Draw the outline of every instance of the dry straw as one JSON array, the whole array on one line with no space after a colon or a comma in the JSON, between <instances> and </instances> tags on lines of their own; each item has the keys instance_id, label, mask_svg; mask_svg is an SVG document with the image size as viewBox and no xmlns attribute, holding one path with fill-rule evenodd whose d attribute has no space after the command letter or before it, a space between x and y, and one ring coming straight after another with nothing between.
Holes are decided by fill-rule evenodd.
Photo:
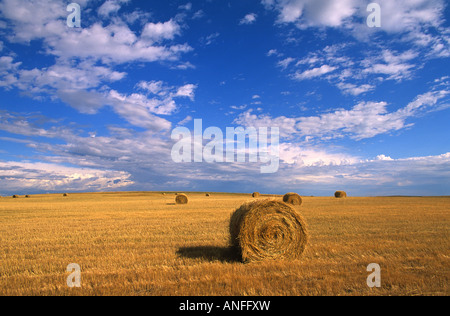
<instances>
[{"instance_id":1,"label":"dry straw","mask_svg":"<svg viewBox=\"0 0 450 316\"><path fill-rule=\"evenodd\" d=\"M302 199L300 195L296 193L288 193L284 195L283 200L286 203L291 204L297 206L303 205L302 204Z\"/></svg>"},{"instance_id":2,"label":"dry straw","mask_svg":"<svg viewBox=\"0 0 450 316\"><path fill-rule=\"evenodd\" d=\"M64 192L63 197L68 197L68 195L69 194L65 193Z\"/></svg>"},{"instance_id":3,"label":"dry straw","mask_svg":"<svg viewBox=\"0 0 450 316\"><path fill-rule=\"evenodd\" d=\"M187 204L188 202L188 196L185 194L177 194L176 198L175 200L177 204Z\"/></svg>"},{"instance_id":4,"label":"dry straw","mask_svg":"<svg viewBox=\"0 0 450 316\"><path fill-rule=\"evenodd\" d=\"M343 191L336 191L335 193L335 197L338 198L345 198L347 197L347 193Z\"/></svg>"},{"instance_id":5,"label":"dry straw","mask_svg":"<svg viewBox=\"0 0 450 316\"><path fill-rule=\"evenodd\" d=\"M260 193L258 192L254 192L252 195L253 198L257 198L260 197Z\"/></svg>"},{"instance_id":6,"label":"dry straw","mask_svg":"<svg viewBox=\"0 0 450 316\"><path fill-rule=\"evenodd\" d=\"M265 199L246 203L244 204L233 213L230 220L230 232L232 245L238 249L244 262L249 262L269 260L278 260L287 259L291 260L300 258L304 251L308 240L308 235L305 222L299 213L290 205L274 199Z\"/></svg>"}]
</instances>

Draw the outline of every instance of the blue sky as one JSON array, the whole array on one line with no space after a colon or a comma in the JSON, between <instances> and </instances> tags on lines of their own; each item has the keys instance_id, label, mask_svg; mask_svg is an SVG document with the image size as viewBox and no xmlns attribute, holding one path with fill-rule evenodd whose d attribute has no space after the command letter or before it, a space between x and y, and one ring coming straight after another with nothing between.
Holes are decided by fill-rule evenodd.
<instances>
[{"instance_id":1,"label":"blue sky","mask_svg":"<svg viewBox=\"0 0 450 316\"><path fill-rule=\"evenodd\" d=\"M291 190L306 195L332 195L335 190L346 190L352 196L383 195L450 195L450 65L450 7L445 0L378 0L381 10L381 28L366 25L368 0L129 1L125 0L78 0L81 10L81 28L68 28L66 7L71 1L0 0L0 195L65 192L151 190L285 193ZM205 127L280 127L280 168L275 174L260 174L260 163L176 163L171 159L172 132L177 126L194 130L194 119L202 119Z\"/></svg>"}]
</instances>

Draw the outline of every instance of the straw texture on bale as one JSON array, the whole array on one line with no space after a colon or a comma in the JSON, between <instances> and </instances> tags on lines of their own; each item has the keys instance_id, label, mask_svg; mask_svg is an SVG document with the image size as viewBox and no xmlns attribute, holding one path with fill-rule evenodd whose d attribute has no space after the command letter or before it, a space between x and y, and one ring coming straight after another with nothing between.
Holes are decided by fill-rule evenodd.
<instances>
[{"instance_id":1,"label":"straw texture on bale","mask_svg":"<svg viewBox=\"0 0 450 316\"><path fill-rule=\"evenodd\" d=\"M338 198L345 198L347 197L347 193L343 191L336 191L335 193L335 197Z\"/></svg>"},{"instance_id":2,"label":"straw texture on bale","mask_svg":"<svg viewBox=\"0 0 450 316\"><path fill-rule=\"evenodd\" d=\"M297 206L303 205L302 204L302 199L299 194L295 193L288 193L284 195L283 200L286 203L291 204Z\"/></svg>"},{"instance_id":3,"label":"straw texture on bale","mask_svg":"<svg viewBox=\"0 0 450 316\"><path fill-rule=\"evenodd\" d=\"M260 197L260 193L258 192L254 192L252 195L252 197L256 198Z\"/></svg>"},{"instance_id":4,"label":"straw texture on bale","mask_svg":"<svg viewBox=\"0 0 450 316\"><path fill-rule=\"evenodd\" d=\"M298 212L290 205L274 199L266 199L245 203L233 213L230 220L230 232L232 245L239 251L244 262L249 262L271 260L291 260L300 258L306 247L308 240L308 235L305 221Z\"/></svg>"},{"instance_id":5,"label":"straw texture on bale","mask_svg":"<svg viewBox=\"0 0 450 316\"><path fill-rule=\"evenodd\" d=\"M175 199L177 204L187 204L188 202L188 196L185 194L177 194L176 199Z\"/></svg>"}]
</instances>

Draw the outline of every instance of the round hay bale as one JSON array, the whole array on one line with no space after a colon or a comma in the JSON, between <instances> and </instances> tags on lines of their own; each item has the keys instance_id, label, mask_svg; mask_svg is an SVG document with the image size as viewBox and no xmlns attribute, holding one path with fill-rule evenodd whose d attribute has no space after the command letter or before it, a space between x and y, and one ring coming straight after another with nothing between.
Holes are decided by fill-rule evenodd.
<instances>
[{"instance_id":1,"label":"round hay bale","mask_svg":"<svg viewBox=\"0 0 450 316\"><path fill-rule=\"evenodd\" d=\"M30 198L30 196L29 195L25 195L25 198Z\"/></svg>"},{"instance_id":2,"label":"round hay bale","mask_svg":"<svg viewBox=\"0 0 450 316\"><path fill-rule=\"evenodd\" d=\"M176 201L176 204L187 204L188 202L188 196L185 194L177 194L175 201Z\"/></svg>"},{"instance_id":3,"label":"round hay bale","mask_svg":"<svg viewBox=\"0 0 450 316\"><path fill-rule=\"evenodd\" d=\"M210 197L210 194L206 194L206 197Z\"/></svg>"},{"instance_id":4,"label":"round hay bale","mask_svg":"<svg viewBox=\"0 0 450 316\"><path fill-rule=\"evenodd\" d=\"M345 198L347 197L347 193L344 191L336 191L335 193L335 197L338 198Z\"/></svg>"},{"instance_id":5,"label":"round hay bale","mask_svg":"<svg viewBox=\"0 0 450 316\"><path fill-rule=\"evenodd\" d=\"M254 192L252 195L253 198L257 198L260 197L260 193L258 192Z\"/></svg>"},{"instance_id":6,"label":"round hay bale","mask_svg":"<svg viewBox=\"0 0 450 316\"><path fill-rule=\"evenodd\" d=\"M12 198L16 199L20 197L18 195L14 195L13 194Z\"/></svg>"},{"instance_id":7,"label":"round hay bale","mask_svg":"<svg viewBox=\"0 0 450 316\"><path fill-rule=\"evenodd\" d=\"M245 203L232 214L229 227L232 245L239 250L243 261L248 262L270 260L295 259L300 258L306 247L308 240L308 235L305 221L301 216L291 205L272 199L266 199Z\"/></svg>"},{"instance_id":8,"label":"round hay bale","mask_svg":"<svg viewBox=\"0 0 450 316\"><path fill-rule=\"evenodd\" d=\"M286 203L291 204L297 206L303 205L302 204L302 199L300 195L296 193L288 193L284 195L283 200Z\"/></svg>"},{"instance_id":9,"label":"round hay bale","mask_svg":"<svg viewBox=\"0 0 450 316\"><path fill-rule=\"evenodd\" d=\"M68 197L68 195L69 194L65 193L64 192L63 197Z\"/></svg>"}]
</instances>

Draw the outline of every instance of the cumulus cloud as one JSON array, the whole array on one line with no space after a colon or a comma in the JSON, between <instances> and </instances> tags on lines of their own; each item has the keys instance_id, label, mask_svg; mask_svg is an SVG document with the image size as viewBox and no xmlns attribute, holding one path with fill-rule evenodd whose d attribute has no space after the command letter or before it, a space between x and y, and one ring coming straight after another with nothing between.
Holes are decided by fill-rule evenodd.
<instances>
[{"instance_id":1,"label":"cumulus cloud","mask_svg":"<svg viewBox=\"0 0 450 316\"><path fill-rule=\"evenodd\" d=\"M105 2L99 7L98 12L100 16L107 17L112 14L114 14L118 12L121 8L122 4L128 3L130 1L128 0L108 0Z\"/></svg>"},{"instance_id":2,"label":"cumulus cloud","mask_svg":"<svg viewBox=\"0 0 450 316\"><path fill-rule=\"evenodd\" d=\"M162 45L156 44L168 40L172 41L180 32L180 27L173 19L166 22L148 23L142 28L140 35L131 30L122 19L113 19L109 25L104 26L98 23L78 29L68 28L65 24L66 13L64 3L54 0L45 1L19 0L6 0L0 3L0 9L3 17L13 25L12 33L7 39L16 42L29 42L33 40L43 40L47 47L47 53L64 59L82 58L99 60L106 63L125 63L137 61L149 62L162 61L177 61L182 54L193 50L189 45L185 44ZM107 0L99 9L99 14L106 16L118 11L122 4L128 2L127 0ZM83 7L89 0L77 1Z\"/></svg>"},{"instance_id":3,"label":"cumulus cloud","mask_svg":"<svg viewBox=\"0 0 450 316\"><path fill-rule=\"evenodd\" d=\"M263 0L262 2L268 10L269 9L275 10L279 13L278 20L282 23L301 23L302 26L316 26L320 25L331 26L339 26L348 18L354 15L357 9L357 5L362 1L356 0L282 0Z\"/></svg>"},{"instance_id":4,"label":"cumulus cloud","mask_svg":"<svg viewBox=\"0 0 450 316\"><path fill-rule=\"evenodd\" d=\"M181 29L178 23L170 19L169 21L162 23L161 22L157 23L148 23L145 25L141 36L146 39L149 39L154 42L158 42L162 40L171 40L175 38L175 36L180 34Z\"/></svg>"},{"instance_id":5,"label":"cumulus cloud","mask_svg":"<svg viewBox=\"0 0 450 316\"><path fill-rule=\"evenodd\" d=\"M261 0L267 10L275 10L278 14L278 23L295 23L300 27L326 26L333 27L337 27L344 26L350 28L354 26L352 21L362 17L364 21L368 14L366 10L369 3L374 2L369 0ZM382 7L382 30L389 32L394 32L417 31L417 29L425 25L437 27L443 22L443 9L445 6L443 0L418 0L414 1L404 0L390 1L392 0L381 0L376 2Z\"/></svg>"},{"instance_id":6,"label":"cumulus cloud","mask_svg":"<svg viewBox=\"0 0 450 316\"><path fill-rule=\"evenodd\" d=\"M243 24L249 25L247 24L253 24L257 19L257 14L253 13L249 13L243 19L242 18L240 22L241 26Z\"/></svg>"}]
</instances>

